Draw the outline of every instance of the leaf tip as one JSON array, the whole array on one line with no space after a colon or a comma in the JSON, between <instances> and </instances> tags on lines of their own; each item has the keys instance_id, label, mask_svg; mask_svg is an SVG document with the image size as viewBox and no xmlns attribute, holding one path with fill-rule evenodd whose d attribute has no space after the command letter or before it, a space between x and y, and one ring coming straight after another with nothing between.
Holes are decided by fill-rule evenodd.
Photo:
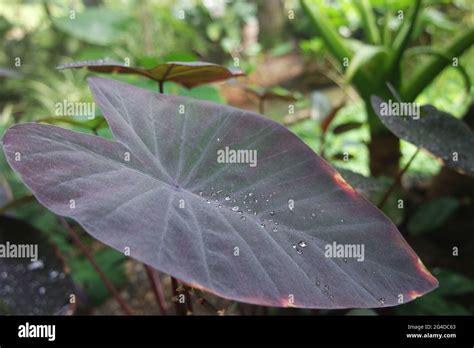
<instances>
[{"instance_id":1,"label":"leaf tip","mask_svg":"<svg viewBox=\"0 0 474 348\"><path fill-rule=\"evenodd\" d=\"M438 287L439 284L437 279L432 275L423 263L420 258L417 258L417 261L416 268L419 270L423 277L425 279L432 284L435 288Z\"/></svg>"}]
</instances>

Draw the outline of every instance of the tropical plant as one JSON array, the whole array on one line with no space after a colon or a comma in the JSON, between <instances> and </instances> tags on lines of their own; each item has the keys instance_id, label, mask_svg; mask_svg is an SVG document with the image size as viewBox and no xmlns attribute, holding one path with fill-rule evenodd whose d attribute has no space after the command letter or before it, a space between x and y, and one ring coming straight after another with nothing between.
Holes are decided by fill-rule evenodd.
<instances>
[{"instance_id":1,"label":"tropical plant","mask_svg":"<svg viewBox=\"0 0 474 348\"><path fill-rule=\"evenodd\" d=\"M411 102L447 67L452 66L460 71L466 79L466 84L470 88L469 78L459 63L459 57L474 44L474 27L462 28L442 49L423 46L409 47L416 39L416 27L423 9L422 0L414 0L409 12L405 15L405 9L393 10L383 7L374 9L369 0L354 1L359 14L364 33L364 41L344 37L339 34L336 28L328 19L324 11L320 11L319 0L301 0L301 4L337 65L345 76L347 82L352 84L364 101L371 135L371 142L369 146L371 171L374 175L387 174L394 176L398 171L398 164L400 152L398 138L389 133L379 120L371 105L370 98L376 94L384 99L394 98L390 85L404 102ZM404 66L405 61L415 54L425 54L433 57L416 67L413 71L407 72ZM397 26L391 26L394 19L399 21Z\"/></svg>"},{"instance_id":2,"label":"tropical plant","mask_svg":"<svg viewBox=\"0 0 474 348\"><path fill-rule=\"evenodd\" d=\"M4 138L4 149L9 162L40 202L56 214L73 218L93 236L108 245L179 279L192 286L238 301L270 306L314 308L380 307L397 305L410 301L435 288L438 283L389 220L345 181L340 174L314 153L300 140L281 125L252 113L222 105L155 93L113 80L90 78L88 83L114 135L115 141L47 125L21 124L8 129Z\"/></svg>"}]
</instances>

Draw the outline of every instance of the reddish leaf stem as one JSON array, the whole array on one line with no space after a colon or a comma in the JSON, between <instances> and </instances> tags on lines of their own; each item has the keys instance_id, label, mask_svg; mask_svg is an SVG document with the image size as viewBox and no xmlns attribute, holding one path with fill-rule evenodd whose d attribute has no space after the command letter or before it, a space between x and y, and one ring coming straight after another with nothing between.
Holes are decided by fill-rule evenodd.
<instances>
[{"instance_id":1,"label":"reddish leaf stem","mask_svg":"<svg viewBox=\"0 0 474 348\"><path fill-rule=\"evenodd\" d=\"M170 276L171 280L171 284L173 292L175 311L176 311L176 315L186 315L186 311L184 307L179 302L180 291L179 290L179 284L176 278Z\"/></svg>"},{"instance_id":2,"label":"reddish leaf stem","mask_svg":"<svg viewBox=\"0 0 474 348\"><path fill-rule=\"evenodd\" d=\"M406 172L418 153L419 152L419 148L417 148L417 149L413 154L412 156L406 164L399 172L397 176L392 184L385 193L377 207L380 209L382 209L391 194L395 189L401 181L403 174Z\"/></svg>"},{"instance_id":3,"label":"reddish leaf stem","mask_svg":"<svg viewBox=\"0 0 474 348\"><path fill-rule=\"evenodd\" d=\"M164 294L163 289L159 275L159 273L151 267L145 264L144 265L145 269L150 282L152 288L158 305L162 314L163 315L167 315L167 308Z\"/></svg>"},{"instance_id":4,"label":"reddish leaf stem","mask_svg":"<svg viewBox=\"0 0 474 348\"><path fill-rule=\"evenodd\" d=\"M58 217L61 223L68 232L74 242L77 246L82 252L91 264L94 269L98 274L104 284L110 292L121 307L123 311L126 315L132 315L132 311L127 303L121 296L117 290L99 266L94 259L92 255L86 246L81 240L77 233L69 224L64 217Z\"/></svg>"}]
</instances>

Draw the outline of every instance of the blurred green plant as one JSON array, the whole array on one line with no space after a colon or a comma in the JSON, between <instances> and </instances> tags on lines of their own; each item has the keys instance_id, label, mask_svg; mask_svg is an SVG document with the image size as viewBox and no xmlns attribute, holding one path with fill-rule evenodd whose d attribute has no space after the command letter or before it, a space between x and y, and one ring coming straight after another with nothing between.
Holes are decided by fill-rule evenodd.
<instances>
[{"instance_id":1,"label":"blurred green plant","mask_svg":"<svg viewBox=\"0 0 474 348\"><path fill-rule=\"evenodd\" d=\"M387 132L376 116L370 104L370 95L378 95L386 99L394 96L388 85L392 85L404 101L412 101L448 66L459 68L459 56L474 44L474 28L470 27L464 28L441 49L424 47L419 53L433 55L430 59L420 64L409 74L402 68L410 44L416 40L416 30L421 12L425 13L428 8L422 8L422 0L416 0L407 15L403 2L396 2L397 12L395 16L390 6L372 7L368 0L352 1L357 11L364 34L363 40L358 40L354 37L344 37L334 24L330 21L326 12L321 10L323 6L322 1L301 0L301 5L310 18L320 37L346 79L346 83L351 83L364 101L371 135L370 154L371 172L376 175L382 173L393 175L398 171L399 151L399 143L397 138ZM399 25L393 26L394 16L398 19ZM380 155L381 147L386 154ZM466 76L464 69L458 69ZM412 54L418 53L412 50Z\"/></svg>"}]
</instances>

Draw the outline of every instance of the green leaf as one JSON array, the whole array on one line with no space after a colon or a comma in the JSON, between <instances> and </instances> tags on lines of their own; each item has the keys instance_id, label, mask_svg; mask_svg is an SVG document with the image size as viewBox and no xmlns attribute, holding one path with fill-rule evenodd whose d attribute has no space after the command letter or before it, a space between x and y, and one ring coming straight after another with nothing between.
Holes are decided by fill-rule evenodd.
<instances>
[{"instance_id":1,"label":"green leaf","mask_svg":"<svg viewBox=\"0 0 474 348\"><path fill-rule=\"evenodd\" d=\"M461 295L465 294L474 293L474 280L470 279L467 277L459 273L457 273L447 269L435 269L433 273L438 279L440 283L440 287L437 291L437 293L448 296Z\"/></svg>"},{"instance_id":2,"label":"green leaf","mask_svg":"<svg viewBox=\"0 0 474 348\"><path fill-rule=\"evenodd\" d=\"M409 44L412 39L412 35L415 27L420 10L421 6L421 0L415 0L415 4L411 16L407 19L405 18L402 26L396 36L393 42L393 47L394 53L391 59L389 64L390 70L397 71L400 66L400 63L404 53Z\"/></svg>"},{"instance_id":3,"label":"green leaf","mask_svg":"<svg viewBox=\"0 0 474 348\"><path fill-rule=\"evenodd\" d=\"M71 274L75 282L81 285L87 294L92 304L96 305L101 303L111 295L97 273L85 257L76 258L69 258L69 264L72 270ZM124 263L126 257L121 253L109 248L97 252L94 257L96 261L107 276L114 286L122 286L127 280L125 272Z\"/></svg>"},{"instance_id":4,"label":"green leaf","mask_svg":"<svg viewBox=\"0 0 474 348\"><path fill-rule=\"evenodd\" d=\"M78 39L92 44L101 45L109 45L118 41L120 34L125 33L124 29L129 21L130 17L126 14L121 12L99 7L100 8L89 8L81 12L74 13L74 19L71 14L65 17L57 18L53 18L53 22L56 27L62 31Z\"/></svg>"},{"instance_id":5,"label":"green leaf","mask_svg":"<svg viewBox=\"0 0 474 348\"><path fill-rule=\"evenodd\" d=\"M401 306L396 309L397 314L404 315L470 315L471 313L461 305L455 302L447 300L443 297L439 291L431 293L416 300L407 304Z\"/></svg>"},{"instance_id":6,"label":"green leaf","mask_svg":"<svg viewBox=\"0 0 474 348\"><path fill-rule=\"evenodd\" d=\"M373 67L368 69L373 77L383 75L385 68L385 62L387 62L389 57L389 53L387 49L383 46L376 46L363 44L358 42L356 44L354 41L355 47L355 54L351 60L348 68L345 73L345 76L347 83L350 83L355 75L358 71L367 67Z\"/></svg>"},{"instance_id":7,"label":"green leaf","mask_svg":"<svg viewBox=\"0 0 474 348\"><path fill-rule=\"evenodd\" d=\"M447 17L444 13L432 7L423 10L423 12L421 16L421 20L426 24L430 24L434 26L443 30L450 31L454 31L458 28L455 23L449 19Z\"/></svg>"},{"instance_id":8,"label":"green leaf","mask_svg":"<svg viewBox=\"0 0 474 348\"><path fill-rule=\"evenodd\" d=\"M357 8L360 14L365 33L369 42L373 44L380 44L380 34L377 27L375 17L369 2L368 0L358 0L353 2Z\"/></svg>"},{"instance_id":9,"label":"green leaf","mask_svg":"<svg viewBox=\"0 0 474 348\"><path fill-rule=\"evenodd\" d=\"M331 24L329 20L323 15L319 9L312 5L309 5L309 1L302 0L301 4L304 10L309 16L313 25L319 33L331 52L341 64L344 58L352 58L352 53L346 45L343 39L339 35L336 30Z\"/></svg>"},{"instance_id":10,"label":"green leaf","mask_svg":"<svg viewBox=\"0 0 474 348\"><path fill-rule=\"evenodd\" d=\"M446 53L440 50L436 49L432 47L422 46L418 46L420 47L415 47L410 49L406 51L405 57L407 58L422 54L432 55L445 60L447 63L451 64L452 60ZM457 66L451 66L454 68L458 69L462 76L464 80L467 94L469 92L471 87L471 83L469 75L462 65L458 61Z\"/></svg>"},{"instance_id":11,"label":"green leaf","mask_svg":"<svg viewBox=\"0 0 474 348\"><path fill-rule=\"evenodd\" d=\"M60 124L67 124L74 127L72 129L76 130L77 129L81 130L82 129L86 129L90 130L94 129L96 130L102 128L107 127L104 117L95 117L94 119L86 120L77 120L73 117L67 116L52 116L37 120L37 122L41 122L55 125Z\"/></svg>"},{"instance_id":12,"label":"green leaf","mask_svg":"<svg viewBox=\"0 0 474 348\"><path fill-rule=\"evenodd\" d=\"M441 197L443 198L438 198L422 205L416 212L409 221L408 226L409 232L414 235L420 235L436 229L442 225L454 212L460 205L459 200L449 197Z\"/></svg>"},{"instance_id":13,"label":"green leaf","mask_svg":"<svg viewBox=\"0 0 474 348\"><path fill-rule=\"evenodd\" d=\"M181 86L177 84L171 82L166 85L164 90L166 94L170 94L184 96L202 100L206 100L211 101L217 103L223 104L225 101L216 87L208 85L204 85L198 86L192 89L188 89Z\"/></svg>"},{"instance_id":14,"label":"green leaf","mask_svg":"<svg viewBox=\"0 0 474 348\"><path fill-rule=\"evenodd\" d=\"M401 93L403 101L412 101L437 77L440 72L450 64L445 58L439 57L434 57L422 65L421 65L410 75L410 79L403 81ZM449 57L451 59L454 57L459 57L466 50L474 44L474 28L467 28L445 45L443 51L445 56Z\"/></svg>"},{"instance_id":15,"label":"green leaf","mask_svg":"<svg viewBox=\"0 0 474 348\"><path fill-rule=\"evenodd\" d=\"M377 316L377 314L373 309L367 308L361 308L357 309L353 309L346 313L346 316Z\"/></svg>"}]
</instances>

